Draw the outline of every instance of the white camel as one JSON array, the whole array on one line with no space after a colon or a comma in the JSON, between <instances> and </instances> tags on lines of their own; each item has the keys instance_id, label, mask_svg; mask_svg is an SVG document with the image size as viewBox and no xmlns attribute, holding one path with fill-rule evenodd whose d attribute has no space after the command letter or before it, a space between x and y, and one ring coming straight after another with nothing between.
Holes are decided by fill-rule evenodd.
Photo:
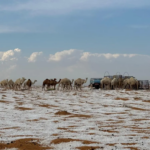
<instances>
[{"instance_id":1,"label":"white camel","mask_svg":"<svg viewBox=\"0 0 150 150\"><path fill-rule=\"evenodd\" d=\"M58 85L57 89L59 90L60 86L63 91L65 89L68 90L66 89L71 90L72 89L72 85L74 80L73 78L72 81L70 79L66 78L63 79L62 78Z\"/></svg>"},{"instance_id":2,"label":"white camel","mask_svg":"<svg viewBox=\"0 0 150 150\"><path fill-rule=\"evenodd\" d=\"M111 89L115 89L117 86L117 82L118 82L117 78L114 78L111 82Z\"/></svg>"},{"instance_id":3,"label":"white camel","mask_svg":"<svg viewBox=\"0 0 150 150\"><path fill-rule=\"evenodd\" d=\"M14 81L12 79L8 81L8 87L9 89L13 89L14 87Z\"/></svg>"},{"instance_id":4,"label":"white camel","mask_svg":"<svg viewBox=\"0 0 150 150\"><path fill-rule=\"evenodd\" d=\"M1 81L0 85L1 83L1 87L6 88L7 88L8 84L8 79Z\"/></svg>"},{"instance_id":5,"label":"white camel","mask_svg":"<svg viewBox=\"0 0 150 150\"><path fill-rule=\"evenodd\" d=\"M20 78L16 80L14 86L15 84L14 88L17 89L21 89L22 84L23 84L26 79L25 79L23 76L21 80Z\"/></svg>"},{"instance_id":6,"label":"white camel","mask_svg":"<svg viewBox=\"0 0 150 150\"><path fill-rule=\"evenodd\" d=\"M123 82L124 89L128 84L130 86L130 90L131 88L132 90L133 86L136 86L137 90L138 88L138 80L132 77L131 78L125 79Z\"/></svg>"},{"instance_id":7,"label":"white camel","mask_svg":"<svg viewBox=\"0 0 150 150\"><path fill-rule=\"evenodd\" d=\"M102 89L106 88L106 84L110 90L111 86L111 79L108 77L104 77L101 81L101 89Z\"/></svg>"},{"instance_id":8,"label":"white camel","mask_svg":"<svg viewBox=\"0 0 150 150\"><path fill-rule=\"evenodd\" d=\"M75 80L74 83L74 89L78 90L79 87L80 89L81 90L82 85L87 82L88 78L84 79L79 78Z\"/></svg>"}]
</instances>

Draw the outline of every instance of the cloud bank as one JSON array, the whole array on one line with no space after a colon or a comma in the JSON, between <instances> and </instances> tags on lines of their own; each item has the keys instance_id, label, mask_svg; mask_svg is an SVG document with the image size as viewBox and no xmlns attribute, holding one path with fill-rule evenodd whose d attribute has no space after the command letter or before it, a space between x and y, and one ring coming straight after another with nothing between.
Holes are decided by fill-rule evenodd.
<instances>
[{"instance_id":1,"label":"cloud bank","mask_svg":"<svg viewBox=\"0 0 150 150\"><path fill-rule=\"evenodd\" d=\"M100 53L91 53L81 50L72 49L60 51L54 54L50 54L47 56L42 52L34 52L29 56L25 58L25 56L18 56L16 55L22 51L17 48L17 49L5 51L6 52L0 52L0 57L1 63L0 65L1 69L0 80L8 78L15 80L18 78L23 77L29 78L33 80L36 79L39 81L38 84L42 84L42 81L46 78L56 78L58 79L68 77L66 78L75 79L79 77L84 78L89 77L87 78L96 77L103 77L107 71L110 75L114 75L118 73L123 74L126 72L130 75L134 76L138 79L149 79L150 70L148 69L150 64L150 55L132 54L122 54Z\"/></svg>"},{"instance_id":2,"label":"cloud bank","mask_svg":"<svg viewBox=\"0 0 150 150\"><path fill-rule=\"evenodd\" d=\"M20 53L21 51L21 49L17 48L13 50L3 51L5 52L0 52L0 61L6 61L11 60L15 60L18 58L15 57L16 53Z\"/></svg>"},{"instance_id":3,"label":"cloud bank","mask_svg":"<svg viewBox=\"0 0 150 150\"><path fill-rule=\"evenodd\" d=\"M38 56L42 55L43 52L36 52L32 53L28 59L28 62L36 62L36 61L38 57Z\"/></svg>"}]
</instances>

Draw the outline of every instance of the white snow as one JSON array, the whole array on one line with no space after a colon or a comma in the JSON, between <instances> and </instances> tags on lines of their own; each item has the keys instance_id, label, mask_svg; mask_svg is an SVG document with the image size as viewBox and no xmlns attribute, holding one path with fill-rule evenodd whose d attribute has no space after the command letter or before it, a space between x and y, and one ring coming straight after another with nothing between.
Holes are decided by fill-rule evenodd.
<instances>
[{"instance_id":1,"label":"white snow","mask_svg":"<svg viewBox=\"0 0 150 150\"><path fill-rule=\"evenodd\" d=\"M150 91L140 90L136 91L114 90L92 90L85 88L81 91L42 91L41 87L33 88L33 91L16 91L0 89L0 136L1 142L8 142L13 140L32 137L40 139L41 144L53 147L57 150L65 150L76 149L76 147L85 146L96 146L103 147L104 150L118 150L134 148L144 149L148 149L150 146L149 138L150 134ZM84 144L79 141L74 141L66 143L55 144L51 144L51 141L58 138L67 138L92 141L98 143L88 144ZM59 111L66 111L72 115L55 115ZM85 117L73 116L75 114L92 116L90 117ZM126 98L130 100L115 100L115 98ZM22 110L17 107L30 108L29 110Z\"/></svg>"}]
</instances>

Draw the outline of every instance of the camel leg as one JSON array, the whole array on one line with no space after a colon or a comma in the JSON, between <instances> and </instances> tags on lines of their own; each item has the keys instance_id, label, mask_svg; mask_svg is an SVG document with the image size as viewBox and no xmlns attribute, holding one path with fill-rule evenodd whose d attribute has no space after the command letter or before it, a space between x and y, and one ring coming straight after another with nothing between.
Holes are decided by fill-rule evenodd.
<instances>
[{"instance_id":1,"label":"camel leg","mask_svg":"<svg viewBox=\"0 0 150 150\"><path fill-rule=\"evenodd\" d=\"M59 89L59 85L61 84L58 84L57 89L58 91Z\"/></svg>"},{"instance_id":2,"label":"camel leg","mask_svg":"<svg viewBox=\"0 0 150 150\"><path fill-rule=\"evenodd\" d=\"M45 85L42 86L42 92L44 88L45 91Z\"/></svg>"}]
</instances>

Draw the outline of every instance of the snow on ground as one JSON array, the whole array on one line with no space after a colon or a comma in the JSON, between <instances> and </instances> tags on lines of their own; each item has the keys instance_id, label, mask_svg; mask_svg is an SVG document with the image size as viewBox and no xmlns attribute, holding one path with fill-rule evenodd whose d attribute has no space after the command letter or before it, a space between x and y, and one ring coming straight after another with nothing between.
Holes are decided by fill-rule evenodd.
<instances>
[{"instance_id":1,"label":"snow on ground","mask_svg":"<svg viewBox=\"0 0 150 150\"><path fill-rule=\"evenodd\" d=\"M150 146L149 138L150 136L150 91L142 90L135 91L119 90L92 90L85 88L81 91L42 91L40 86L30 91L16 91L0 89L0 134L1 142L9 142L13 140L28 138L35 138L40 139L40 143L43 145L53 147L53 149L60 150L89 149L87 148L110 150L122 150L124 149L129 150L131 149L136 150L140 149L148 150Z\"/></svg>"}]
</instances>

